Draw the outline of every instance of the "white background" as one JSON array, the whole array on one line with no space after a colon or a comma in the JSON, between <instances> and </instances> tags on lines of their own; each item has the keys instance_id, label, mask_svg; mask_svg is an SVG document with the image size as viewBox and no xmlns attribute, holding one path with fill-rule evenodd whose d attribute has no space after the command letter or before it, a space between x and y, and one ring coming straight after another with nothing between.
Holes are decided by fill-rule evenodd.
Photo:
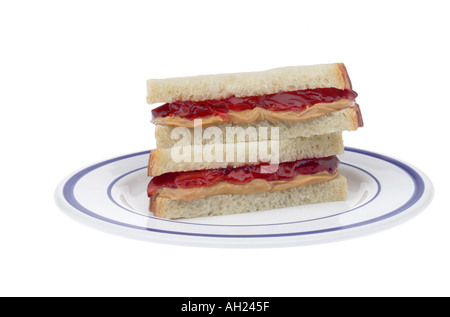
<instances>
[{"instance_id":1,"label":"white background","mask_svg":"<svg viewBox=\"0 0 450 317\"><path fill-rule=\"evenodd\" d=\"M448 135L450 52L448 44L449 19L445 1L226 1L4 1L0 2L0 82L1 128L0 295L7 296L438 296L450 296L450 229L449 190ZM408 222L385 231L356 239L320 245L271 249L224 249L185 247L138 241L102 232L74 221L58 209L54 201L54 191L59 182L73 171L100 160L154 148L153 128L149 121L151 106L146 104L145 79L214 73L260 70L274 67L344 61L348 70L364 116L365 128L344 135L346 145L386 154L413 164L425 172L435 184L435 197L429 208Z\"/></svg>"}]
</instances>

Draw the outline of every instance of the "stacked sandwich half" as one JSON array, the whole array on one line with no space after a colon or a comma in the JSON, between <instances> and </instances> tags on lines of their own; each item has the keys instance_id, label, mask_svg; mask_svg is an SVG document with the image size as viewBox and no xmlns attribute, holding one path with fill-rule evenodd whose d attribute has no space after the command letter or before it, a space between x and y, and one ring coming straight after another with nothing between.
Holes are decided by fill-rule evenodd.
<instances>
[{"instance_id":1,"label":"stacked sandwich half","mask_svg":"<svg viewBox=\"0 0 450 317\"><path fill-rule=\"evenodd\" d=\"M360 110L355 100L357 94L353 90L345 66L340 63L305 66L287 67L256 72L210 75L164 79L147 80L148 104L165 103L152 110L157 147L150 152L148 172L152 178L146 190L150 199L150 211L157 217L172 219L231 214L299 205L345 200L347 193L347 182L338 169L340 162L337 156L345 151L341 132L355 130L363 126Z\"/></svg>"}]
</instances>

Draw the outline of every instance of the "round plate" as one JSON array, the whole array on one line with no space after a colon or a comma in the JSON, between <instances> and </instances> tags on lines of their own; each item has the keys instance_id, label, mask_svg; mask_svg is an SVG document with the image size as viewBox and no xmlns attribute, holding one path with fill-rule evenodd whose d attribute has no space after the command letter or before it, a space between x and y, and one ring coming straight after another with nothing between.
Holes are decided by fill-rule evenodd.
<instances>
[{"instance_id":1,"label":"round plate","mask_svg":"<svg viewBox=\"0 0 450 317\"><path fill-rule=\"evenodd\" d=\"M341 162L340 171L348 180L348 196L346 201L308 205L232 215L176 220L171 220L156 218L148 210L149 199L146 194L147 184L151 178L147 176L147 166L149 151L139 152L110 159L84 168L68 176L60 183L55 194L58 205L71 216L87 224L112 233L145 240L186 245L217 247L273 247L299 245L328 242L351 238L385 229L409 219L425 208L431 200L433 195L432 183L421 171L404 162L382 155L358 149L345 147L345 154L339 156Z\"/></svg>"}]
</instances>

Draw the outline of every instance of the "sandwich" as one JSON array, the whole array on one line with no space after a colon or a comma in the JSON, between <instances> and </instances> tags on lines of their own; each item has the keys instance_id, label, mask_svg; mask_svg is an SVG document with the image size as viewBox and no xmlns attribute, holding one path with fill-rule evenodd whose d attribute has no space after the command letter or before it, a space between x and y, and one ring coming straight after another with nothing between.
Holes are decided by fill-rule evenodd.
<instances>
[{"instance_id":1,"label":"sandwich","mask_svg":"<svg viewBox=\"0 0 450 317\"><path fill-rule=\"evenodd\" d=\"M147 81L147 104L158 104L152 111L152 121L155 125L156 148L149 154L148 175L152 177L147 188L150 210L156 217L175 219L234 214L300 205L346 200L347 182L339 170L339 155L344 152L342 131L354 131L363 126L361 112L346 67L341 63L285 67L255 72L220 74L162 79L151 79Z\"/></svg>"}]
</instances>

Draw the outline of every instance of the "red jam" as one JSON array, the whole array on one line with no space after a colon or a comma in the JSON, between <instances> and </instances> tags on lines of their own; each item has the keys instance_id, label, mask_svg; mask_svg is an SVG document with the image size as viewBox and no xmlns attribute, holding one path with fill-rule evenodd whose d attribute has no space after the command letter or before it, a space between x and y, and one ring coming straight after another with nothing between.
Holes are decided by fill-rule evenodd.
<instances>
[{"instance_id":1,"label":"red jam","mask_svg":"<svg viewBox=\"0 0 450 317\"><path fill-rule=\"evenodd\" d=\"M217 99L201 101L179 101L165 104L152 110L153 118L160 117L175 116L193 120L197 118L211 116L220 116L227 122L228 110L237 111L250 110L259 107L269 110L276 111L284 111L288 110L295 111L301 111L317 103L329 103L344 99L355 100L357 93L352 90L347 89L343 90L335 88L318 88L314 89L310 89L287 92L282 92L259 96L238 97L232 96L225 99Z\"/></svg>"},{"instance_id":2,"label":"red jam","mask_svg":"<svg viewBox=\"0 0 450 317\"><path fill-rule=\"evenodd\" d=\"M234 184L244 184L256 179L262 179L267 181L290 180L301 174L308 175L324 171L331 173L336 170L340 162L336 155L331 157L305 159L289 162L280 163L277 170L272 173L268 173L261 167L270 165L265 163L260 165L237 167L239 168L227 168L182 172L176 172L166 173L152 178L148 185L147 192L148 196L155 194L160 188L189 188L209 186L220 181L223 181Z\"/></svg>"}]
</instances>

